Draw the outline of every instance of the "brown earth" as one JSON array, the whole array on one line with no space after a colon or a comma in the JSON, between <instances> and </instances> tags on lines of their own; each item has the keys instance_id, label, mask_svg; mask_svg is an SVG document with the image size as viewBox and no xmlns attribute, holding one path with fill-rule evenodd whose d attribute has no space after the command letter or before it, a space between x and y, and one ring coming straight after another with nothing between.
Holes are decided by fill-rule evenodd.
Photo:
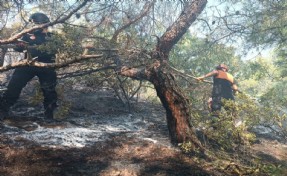
<instances>
[{"instance_id":1,"label":"brown earth","mask_svg":"<svg viewBox=\"0 0 287 176\"><path fill-rule=\"evenodd\" d=\"M100 142L90 147L86 147L79 149L53 149L45 147L36 146L27 141L23 142L23 146L20 148L1 144L1 162L0 175L27 175L32 176L49 175L53 176L74 175L99 175L103 176L122 175L128 176L133 175L203 175L209 175L212 173L200 167L190 159L191 158L174 149L159 145L155 145L151 142L141 140L123 135L113 137L109 140L104 142Z\"/></svg>"},{"instance_id":2,"label":"brown earth","mask_svg":"<svg viewBox=\"0 0 287 176\"><path fill-rule=\"evenodd\" d=\"M215 159L208 160L202 159L200 157L182 152L177 146L173 146L169 143L164 110L159 104L154 104L146 102L133 103L132 111L128 112L125 106L120 106L117 100L111 96L91 98L91 94L87 94L81 95L76 93L70 100L73 104L70 115L79 117L95 115L93 123L111 123L107 120L117 121L117 118L127 117L119 120L128 120L128 115L149 123L143 124L139 121L137 127L142 129L134 132L126 131L121 131L114 133L109 133L105 135L105 140L100 140L84 147L43 146L35 141L21 137L11 138L9 131L14 130L13 127L32 132L41 127L59 129L74 125L91 126L73 121L70 117L57 122L50 122L38 117L24 117L9 119L2 122L0 126L0 175L3 176L155 176L178 176L231 175L240 175L241 171L235 172L237 164L224 164ZM282 169L287 168L287 146L284 142L270 139L259 138L257 143L252 146L252 154L264 163L274 166L274 175L285 175L281 172L275 172L280 164ZM231 166L236 166L231 173L228 171ZM20 103L15 109L19 109L24 105ZM253 171L251 175L260 175ZM38 125L34 124L35 121Z\"/></svg>"}]
</instances>

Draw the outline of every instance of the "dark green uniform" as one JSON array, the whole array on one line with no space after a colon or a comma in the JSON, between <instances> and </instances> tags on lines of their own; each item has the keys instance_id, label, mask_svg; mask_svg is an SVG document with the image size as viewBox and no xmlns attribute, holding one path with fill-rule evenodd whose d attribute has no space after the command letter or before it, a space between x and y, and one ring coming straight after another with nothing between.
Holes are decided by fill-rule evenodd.
<instances>
[{"instance_id":1,"label":"dark green uniform","mask_svg":"<svg viewBox=\"0 0 287 176\"><path fill-rule=\"evenodd\" d=\"M16 68L8 85L7 90L3 95L2 99L1 97L0 107L2 111L8 111L11 106L17 101L22 90L31 79L36 76L38 77L41 87L42 93L43 91L44 100L43 104L45 109L45 116L49 118L53 118L52 112L56 108L57 96L55 89L57 81L56 73L53 68L47 68L31 66L27 66ZM32 34L25 34L20 40L27 42L31 46L44 44L52 34L48 33L37 32ZM55 53L50 53L43 51L41 51L35 48L36 49L29 49L28 53L29 53L31 58L35 59L40 62L47 63L53 63L55 60ZM14 50L19 52L23 52L24 48L20 47ZM28 56L26 52L26 59Z\"/></svg>"}]
</instances>

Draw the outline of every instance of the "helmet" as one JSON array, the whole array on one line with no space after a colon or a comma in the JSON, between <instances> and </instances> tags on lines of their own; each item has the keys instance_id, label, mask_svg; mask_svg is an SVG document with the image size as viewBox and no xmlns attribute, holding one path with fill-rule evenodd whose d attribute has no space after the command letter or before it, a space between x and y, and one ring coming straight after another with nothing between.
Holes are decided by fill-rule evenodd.
<instances>
[{"instance_id":1,"label":"helmet","mask_svg":"<svg viewBox=\"0 0 287 176\"><path fill-rule=\"evenodd\" d=\"M216 68L218 70L226 69L227 72L228 70L228 69L227 65L223 64L219 64Z\"/></svg>"},{"instance_id":2,"label":"helmet","mask_svg":"<svg viewBox=\"0 0 287 176\"><path fill-rule=\"evenodd\" d=\"M35 24L42 24L50 22L50 20L47 15L43 14L45 13L36 12L38 13L34 13L30 16L29 21L30 22L34 23Z\"/></svg>"}]
</instances>

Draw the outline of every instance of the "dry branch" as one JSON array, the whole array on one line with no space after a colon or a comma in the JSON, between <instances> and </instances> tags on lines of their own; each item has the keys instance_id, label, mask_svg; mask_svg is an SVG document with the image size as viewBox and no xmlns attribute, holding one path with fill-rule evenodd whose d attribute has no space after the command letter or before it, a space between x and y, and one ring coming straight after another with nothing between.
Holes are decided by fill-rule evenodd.
<instances>
[{"instance_id":1,"label":"dry branch","mask_svg":"<svg viewBox=\"0 0 287 176\"><path fill-rule=\"evenodd\" d=\"M103 57L102 53L101 55L85 55L73 57L73 58L67 61L60 63L47 63L39 62L35 60L31 60L25 59L19 61L2 67L0 67L0 72L6 71L12 69L19 67L29 66L42 67L57 68L61 68L69 65L74 63L89 59L99 58Z\"/></svg>"},{"instance_id":2,"label":"dry branch","mask_svg":"<svg viewBox=\"0 0 287 176\"><path fill-rule=\"evenodd\" d=\"M177 69L169 65L169 66L171 69L185 77L191 78L196 80L198 78L195 77L180 71L180 70ZM209 83L209 84L213 84L213 82L205 80L202 80L202 82Z\"/></svg>"},{"instance_id":3,"label":"dry branch","mask_svg":"<svg viewBox=\"0 0 287 176\"><path fill-rule=\"evenodd\" d=\"M145 16L146 16L152 6L154 5L155 1L151 2L152 3L148 2L147 2L144 7L142 11L137 17L132 20L131 20L127 23L117 30L115 32L111 40L112 41L116 41L118 36L120 33L121 32L125 29L127 28L141 19Z\"/></svg>"}]
</instances>

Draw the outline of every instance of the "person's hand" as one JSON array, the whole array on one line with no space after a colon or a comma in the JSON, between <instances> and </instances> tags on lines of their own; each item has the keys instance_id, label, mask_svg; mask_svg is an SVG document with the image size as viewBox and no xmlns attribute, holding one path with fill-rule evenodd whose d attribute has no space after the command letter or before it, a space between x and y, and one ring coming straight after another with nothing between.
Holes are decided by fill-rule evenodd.
<instances>
[{"instance_id":1,"label":"person's hand","mask_svg":"<svg viewBox=\"0 0 287 176\"><path fill-rule=\"evenodd\" d=\"M95 44L83 44L83 47L89 49L96 47L93 45Z\"/></svg>"},{"instance_id":2,"label":"person's hand","mask_svg":"<svg viewBox=\"0 0 287 176\"><path fill-rule=\"evenodd\" d=\"M23 41L21 40L17 40L19 41L15 42L15 46L17 46L13 49L18 52L23 52L28 45L28 42Z\"/></svg>"},{"instance_id":3,"label":"person's hand","mask_svg":"<svg viewBox=\"0 0 287 176\"><path fill-rule=\"evenodd\" d=\"M19 48L25 48L27 45L27 43L22 41L20 41L16 43L16 46Z\"/></svg>"},{"instance_id":4,"label":"person's hand","mask_svg":"<svg viewBox=\"0 0 287 176\"><path fill-rule=\"evenodd\" d=\"M234 91L234 95L237 96L238 95L240 91L237 89L235 90Z\"/></svg>"},{"instance_id":5,"label":"person's hand","mask_svg":"<svg viewBox=\"0 0 287 176\"><path fill-rule=\"evenodd\" d=\"M196 80L199 81L203 81L205 77L203 76L199 77L197 77Z\"/></svg>"}]
</instances>

